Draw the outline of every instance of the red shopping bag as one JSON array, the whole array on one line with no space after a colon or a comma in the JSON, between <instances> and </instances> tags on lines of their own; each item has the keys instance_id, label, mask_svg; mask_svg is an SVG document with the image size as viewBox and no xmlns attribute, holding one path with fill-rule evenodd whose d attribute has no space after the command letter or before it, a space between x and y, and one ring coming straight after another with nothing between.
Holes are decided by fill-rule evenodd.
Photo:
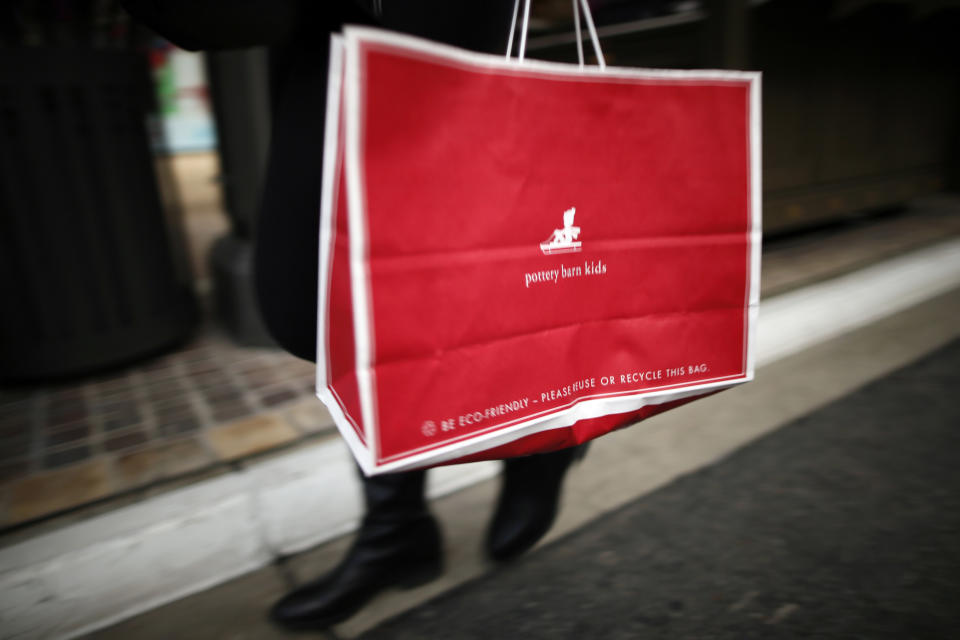
<instances>
[{"instance_id":1,"label":"red shopping bag","mask_svg":"<svg viewBox=\"0 0 960 640\"><path fill-rule=\"evenodd\" d=\"M513 61L370 28L348 28L332 45L321 219L317 390L365 473L379 473L434 465L455 460L520 455L579 443L681 403L752 379L759 287L760 211L759 74L742 72L646 70Z\"/></svg>"}]
</instances>

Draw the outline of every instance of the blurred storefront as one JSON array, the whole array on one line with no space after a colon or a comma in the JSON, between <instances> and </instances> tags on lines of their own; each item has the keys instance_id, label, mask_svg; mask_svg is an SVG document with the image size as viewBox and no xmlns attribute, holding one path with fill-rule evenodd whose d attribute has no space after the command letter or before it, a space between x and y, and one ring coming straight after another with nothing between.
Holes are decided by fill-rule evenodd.
<instances>
[{"instance_id":1,"label":"blurred storefront","mask_svg":"<svg viewBox=\"0 0 960 640\"><path fill-rule=\"evenodd\" d=\"M208 86L202 54L182 50L157 37L149 50L149 58L157 93L161 131L155 142L159 151L167 153L202 152L215 152L217 142Z\"/></svg>"},{"instance_id":2,"label":"blurred storefront","mask_svg":"<svg viewBox=\"0 0 960 640\"><path fill-rule=\"evenodd\" d=\"M743 68L763 71L764 232L789 232L901 206L917 197L960 186L960 50L954 40L960 21L960 3L955 0L705 0L701 1L605 0L597 4L596 18L608 63L616 65L673 68ZM566 21L570 3L560 0L548 3L544 32L528 41L534 57L575 61L574 36Z\"/></svg>"}]
</instances>

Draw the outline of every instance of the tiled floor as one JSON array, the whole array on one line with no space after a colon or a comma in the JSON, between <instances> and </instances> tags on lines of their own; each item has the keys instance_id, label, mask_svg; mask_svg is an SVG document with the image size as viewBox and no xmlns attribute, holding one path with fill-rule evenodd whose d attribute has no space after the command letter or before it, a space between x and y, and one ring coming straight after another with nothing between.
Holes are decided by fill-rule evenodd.
<instances>
[{"instance_id":1,"label":"tiled floor","mask_svg":"<svg viewBox=\"0 0 960 640\"><path fill-rule=\"evenodd\" d=\"M180 350L123 371L62 386L0 390L0 477L5 507L0 514L0 526L13 525L83 503L218 464L290 444L330 427L330 418L313 394L314 365L273 349L239 347L209 331Z\"/></svg>"},{"instance_id":2,"label":"tiled floor","mask_svg":"<svg viewBox=\"0 0 960 640\"><path fill-rule=\"evenodd\" d=\"M260 453L292 445L331 428L332 420L313 394L313 365L273 349L239 347L209 328L196 339L172 353L108 375L59 386L0 390L0 530L102 499L208 470ZM769 245L763 255L763 296L769 296L880 260L960 233L960 201L956 198L932 199L911 212Z\"/></svg>"},{"instance_id":3,"label":"tiled floor","mask_svg":"<svg viewBox=\"0 0 960 640\"><path fill-rule=\"evenodd\" d=\"M290 445L331 428L333 422L313 394L313 366L275 349L240 348L208 327L197 338L173 352L128 369L69 384L18 389L0 389L0 530L95 501L208 470L247 456ZM213 240L227 232L230 223L222 210L217 155L207 152L172 156L170 168L178 185L193 271L201 290L207 288L207 256Z\"/></svg>"}]
</instances>

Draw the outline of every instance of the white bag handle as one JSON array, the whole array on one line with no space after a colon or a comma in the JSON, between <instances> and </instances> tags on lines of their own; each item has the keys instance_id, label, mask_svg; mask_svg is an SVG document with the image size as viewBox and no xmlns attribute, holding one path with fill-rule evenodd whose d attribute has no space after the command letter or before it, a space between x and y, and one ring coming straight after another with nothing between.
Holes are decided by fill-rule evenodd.
<instances>
[{"instance_id":1,"label":"white bag handle","mask_svg":"<svg viewBox=\"0 0 960 640\"><path fill-rule=\"evenodd\" d=\"M583 69L584 61L580 20L580 10L582 10L587 23L589 33L600 70L605 69L605 61L600 46L598 37L587 0L572 0L579 65ZM521 63L525 57L526 39L529 26L529 16L531 0L524 0L524 14L520 45L518 51L518 59ZM506 59L511 57L518 17L520 0L515 0L513 15L506 54Z\"/></svg>"}]
</instances>

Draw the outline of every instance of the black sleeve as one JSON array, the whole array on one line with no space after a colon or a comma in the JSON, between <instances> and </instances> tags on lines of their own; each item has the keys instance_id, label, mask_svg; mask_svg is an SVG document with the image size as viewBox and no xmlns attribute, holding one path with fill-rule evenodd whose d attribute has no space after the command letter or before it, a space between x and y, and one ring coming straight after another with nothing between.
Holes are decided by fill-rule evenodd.
<instances>
[{"instance_id":1,"label":"black sleeve","mask_svg":"<svg viewBox=\"0 0 960 640\"><path fill-rule=\"evenodd\" d=\"M505 51L514 2L510 0L375 0L371 9L369 0L357 0L368 10L377 12L377 19L387 28L475 50L496 53Z\"/></svg>"},{"instance_id":2,"label":"black sleeve","mask_svg":"<svg viewBox=\"0 0 960 640\"><path fill-rule=\"evenodd\" d=\"M320 23L334 23L357 13L358 7L385 27L478 50L497 51L504 48L513 4L511 0L123 0L122 4L130 14L178 46L190 50L214 50L289 43L308 25Z\"/></svg>"},{"instance_id":3,"label":"black sleeve","mask_svg":"<svg viewBox=\"0 0 960 640\"><path fill-rule=\"evenodd\" d=\"M216 50L281 44L289 41L304 22L304 15L331 3L318 0L122 0L123 6L130 14L179 47L190 50Z\"/></svg>"}]
</instances>

